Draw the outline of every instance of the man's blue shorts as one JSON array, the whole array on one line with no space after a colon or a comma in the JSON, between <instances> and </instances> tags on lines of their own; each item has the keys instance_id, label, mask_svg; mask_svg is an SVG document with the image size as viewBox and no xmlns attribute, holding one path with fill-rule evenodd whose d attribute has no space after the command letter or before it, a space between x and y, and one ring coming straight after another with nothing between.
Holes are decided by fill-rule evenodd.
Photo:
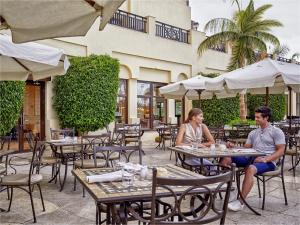
<instances>
[{"instance_id":1,"label":"man's blue shorts","mask_svg":"<svg viewBox=\"0 0 300 225\"><path fill-rule=\"evenodd\" d=\"M258 175L263 173L266 172L270 171L274 171L276 167L274 164L275 163L270 162L266 163L258 162L251 163L255 160L256 157L250 157L239 156L235 157L232 157L232 162L236 164L236 167L246 167L250 165L252 165L256 167Z\"/></svg>"}]
</instances>

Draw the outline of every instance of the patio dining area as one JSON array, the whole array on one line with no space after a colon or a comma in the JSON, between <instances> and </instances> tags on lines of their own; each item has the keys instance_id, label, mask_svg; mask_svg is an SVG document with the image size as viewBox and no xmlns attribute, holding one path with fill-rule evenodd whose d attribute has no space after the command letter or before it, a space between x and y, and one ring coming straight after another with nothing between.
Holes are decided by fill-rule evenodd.
<instances>
[{"instance_id":1,"label":"patio dining area","mask_svg":"<svg viewBox=\"0 0 300 225\"><path fill-rule=\"evenodd\" d=\"M95 224L95 215L96 209L94 196L90 195L91 191L83 197L82 192L82 187L79 182L74 192L73 185L72 167L70 166L67 172L66 182L63 190L59 191L59 182L48 182L52 176L52 172L51 167L46 167L41 169L40 173L43 177L41 184L44 200L45 208L45 212L42 211L42 206L39 193L36 188L33 192L33 199L35 206L37 224ZM253 220L258 224L299 224L300 220L299 212L300 208L300 181L298 176L293 176L292 172L287 170L292 166L291 161L291 157L287 156L285 162L284 170L286 193L287 193L288 205L284 205L284 199L282 186L280 178L275 178L265 184L267 192L265 209L261 211L262 200L259 195L256 183L253 189L247 199L248 204L261 214L261 216L256 215L248 209L239 212L235 212L228 211L226 215L226 224L253 224ZM0 218L1 224L29 224L33 223L32 213L28 194L21 190L15 189L11 208L10 212L0 212ZM150 168L152 167L159 167L169 165L175 168L176 161L174 156L170 161L170 151L161 149L157 151L156 146L158 144L153 141L157 133L155 132L146 132L141 138L144 154L142 163ZM0 192L0 208L7 209L9 202L6 191ZM18 172L28 171L28 166L18 166ZM30 159L32 153L25 153L20 156ZM237 195L236 191L232 190L230 199ZM128 224L138 224L137 220L133 221L129 221ZM133 160L138 162L138 155L134 155ZM299 167L296 167L296 174L299 174ZM102 219L106 217L106 213L102 213ZM233 181L233 189L236 189L236 185ZM219 224L218 220L211 224ZM187 174L191 173L187 171Z\"/></svg>"}]
</instances>

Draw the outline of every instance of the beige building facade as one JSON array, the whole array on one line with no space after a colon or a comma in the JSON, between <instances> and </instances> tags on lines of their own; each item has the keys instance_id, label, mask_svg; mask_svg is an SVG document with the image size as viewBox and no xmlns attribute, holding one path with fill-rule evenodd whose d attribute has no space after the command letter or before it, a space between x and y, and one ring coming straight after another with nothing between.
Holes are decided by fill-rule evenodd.
<instances>
[{"instance_id":1,"label":"beige building facade","mask_svg":"<svg viewBox=\"0 0 300 225\"><path fill-rule=\"evenodd\" d=\"M200 57L197 52L198 45L206 38L205 34L191 28L191 9L186 0L167 0L163 1L155 0L143 1L127 0L102 32L98 30L100 20L96 21L85 37L61 38L57 39L40 41L43 43L64 49L69 56L87 56L91 54L107 54L119 60L121 65L120 72L120 95L118 99L117 115L123 122L132 123L140 122L146 128L154 128L159 121L172 122L177 122L175 106L182 107L179 102L175 103L175 100L165 100L159 95L158 88L167 84L192 77L200 72L208 73L213 72L224 73L230 57L230 52L223 51L226 49L209 50ZM50 127L54 128L59 127L58 120L52 106L52 81L46 83L46 116L45 125L46 135ZM188 110L191 106L191 102L187 101L184 109Z\"/></svg>"}]
</instances>

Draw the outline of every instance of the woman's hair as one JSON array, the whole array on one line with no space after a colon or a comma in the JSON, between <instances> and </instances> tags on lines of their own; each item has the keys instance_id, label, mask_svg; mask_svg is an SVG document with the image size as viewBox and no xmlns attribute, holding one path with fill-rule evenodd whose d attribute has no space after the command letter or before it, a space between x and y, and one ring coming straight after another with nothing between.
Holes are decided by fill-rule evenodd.
<instances>
[{"instance_id":1,"label":"woman's hair","mask_svg":"<svg viewBox=\"0 0 300 225\"><path fill-rule=\"evenodd\" d=\"M194 108L189 111L187 119L186 118L185 123L189 123L190 119L191 121L194 116L198 116L198 115L203 113L201 109L197 108Z\"/></svg>"}]
</instances>

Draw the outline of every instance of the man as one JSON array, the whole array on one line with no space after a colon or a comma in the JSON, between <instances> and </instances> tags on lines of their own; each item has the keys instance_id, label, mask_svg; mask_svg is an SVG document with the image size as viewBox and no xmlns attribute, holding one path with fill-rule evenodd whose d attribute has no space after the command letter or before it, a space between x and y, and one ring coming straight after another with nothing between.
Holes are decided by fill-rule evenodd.
<instances>
[{"instance_id":1,"label":"man","mask_svg":"<svg viewBox=\"0 0 300 225\"><path fill-rule=\"evenodd\" d=\"M249 148L253 148L265 153L267 155L263 157L256 157L253 161L253 157L240 157L224 158L221 163L222 165L227 166L231 164L232 162L236 164L237 167L245 167L245 176L243 181L241 194L245 200L251 190L253 186L254 182L254 176L257 174L261 174L266 172L275 170L276 166L275 164L278 159L284 154L285 144L285 136L283 132L278 128L272 126L269 122L271 115L271 109L265 106L261 106L255 110L255 118L256 124L261 127L250 132L247 139L246 143L243 147ZM243 210L244 206L242 202L238 199L228 204L228 208L233 211L238 211Z\"/></svg>"}]
</instances>

